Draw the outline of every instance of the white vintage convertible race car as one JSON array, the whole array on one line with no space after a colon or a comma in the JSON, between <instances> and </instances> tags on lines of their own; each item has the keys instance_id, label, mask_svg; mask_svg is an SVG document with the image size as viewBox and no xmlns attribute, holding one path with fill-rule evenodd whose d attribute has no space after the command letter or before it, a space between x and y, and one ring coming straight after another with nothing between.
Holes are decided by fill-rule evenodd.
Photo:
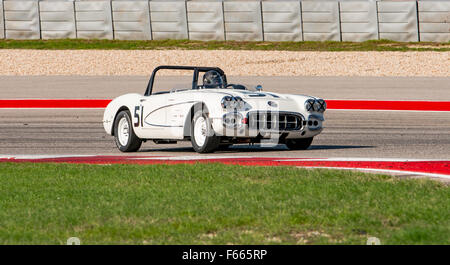
<instances>
[{"instance_id":1,"label":"white vintage convertible race car","mask_svg":"<svg viewBox=\"0 0 450 265\"><path fill-rule=\"evenodd\" d=\"M114 136L118 149L123 152L133 152L139 149L143 141L151 140L160 144L175 143L179 141L191 141L194 150L200 153L212 152L220 148L225 148L233 144L248 143L258 143L264 145L286 144L289 149L306 149L311 145L313 138L321 132L324 119L323 114L326 109L326 103L323 99L302 95L263 92L261 86L254 87L238 84L228 83L225 73L218 67L168 66L158 66L153 72L144 95L135 93L119 96L109 103L104 113L103 124L107 133ZM193 84L185 84L184 88L180 88L157 92L153 91L156 73L161 69L193 71Z\"/></svg>"}]
</instances>

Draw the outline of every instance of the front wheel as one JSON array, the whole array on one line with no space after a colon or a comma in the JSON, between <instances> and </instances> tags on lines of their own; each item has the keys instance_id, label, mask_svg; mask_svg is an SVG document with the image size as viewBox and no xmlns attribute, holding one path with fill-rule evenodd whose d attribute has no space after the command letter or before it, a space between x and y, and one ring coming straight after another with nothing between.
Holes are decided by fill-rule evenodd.
<instances>
[{"instance_id":1,"label":"front wheel","mask_svg":"<svg viewBox=\"0 0 450 265\"><path fill-rule=\"evenodd\" d=\"M201 153L209 153L215 151L219 146L220 141L219 137L215 136L215 134L213 130L209 119L207 115L204 111L200 110L194 114L191 125L191 142L193 147L196 152Z\"/></svg>"},{"instance_id":2,"label":"front wheel","mask_svg":"<svg viewBox=\"0 0 450 265\"><path fill-rule=\"evenodd\" d=\"M292 150L305 150L309 148L313 140L313 136L309 138L290 139L287 139L285 143L288 148Z\"/></svg>"},{"instance_id":3,"label":"front wheel","mask_svg":"<svg viewBox=\"0 0 450 265\"><path fill-rule=\"evenodd\" d=\"M120 151L125 152L134 152L138 150L142 144L142 140L135 135L132 125L131 116L129 111L121 111L117 116L114 123L114 133L115 141L116 145Z\"/></svg>"}]
</instances>

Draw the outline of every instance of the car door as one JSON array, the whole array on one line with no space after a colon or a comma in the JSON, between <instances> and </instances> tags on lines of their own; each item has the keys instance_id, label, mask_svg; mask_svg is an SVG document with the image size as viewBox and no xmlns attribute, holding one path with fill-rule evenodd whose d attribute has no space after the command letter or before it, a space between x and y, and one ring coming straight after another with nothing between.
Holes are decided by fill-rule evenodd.
<instances>
[{"instance_id":1,"label":"car door","mask_svg":"<svg viewBox=\"0 0 450 265\"><path fill-rule=\"evenodd\" d=\"M167 107L166 116L168 127L167 133L174 139L184 139L184 133L185 120L190 117L185 116L188 115L191 108L197 101L198 103L198 98L195 98L195 93L192 93L192 91L184 91L180 92L170 93L167 98Z\"/></svg>"},{"instance_id":2,"label":"car door","mask_svg":"<svg viewBox=\"0 0 450 265\"><path fill-rule=\"evenodd\" d=\"M155 94L157 95L146 96L140 99L140 104L135 111L135 116L140 115L140 122L139 126L141 131L145 138L152 139L164 139L166 138L167 120L166 114L167 108L167 94Z\"/></svg>"}]
</instances>

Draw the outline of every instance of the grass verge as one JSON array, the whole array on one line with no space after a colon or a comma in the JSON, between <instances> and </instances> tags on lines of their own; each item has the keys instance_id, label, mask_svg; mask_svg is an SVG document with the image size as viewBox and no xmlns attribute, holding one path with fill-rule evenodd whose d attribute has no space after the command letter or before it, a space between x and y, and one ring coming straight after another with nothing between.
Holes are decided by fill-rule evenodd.
<instances>
[{"instance_id":1,"label":"grass verge","mask_svg":"<svg viewBox=\"0 0 450 265\"><path fill-rule=\"evenodd\" d=\"M0 40L0 49L40 49L53 50L76 49L133 50L169 50L173 49L192 50L266 50L289 51L450 51L450 42L446 43L418 42L411 43L397 42L386 40L376 40L361 42L342 42L328 41L320 42L316 41L294 42L261 42L239 41L203 41L181 40L163 40L141 41L98 40L70 39L58 39L54 40Z\"/></svg>"},{"instance_id":2,"label":"grass verge","mask_svg":"<svg viewBox=\"0 0 450 265\"><path fill-rule=\"evenodd\" d=\"M309 170L290 167L247 167L217 164L175 165L84 165L62 164L0 163L0 244L65 244L67 238L74 236L79 237L83 244L341 244L364 244L369 236L376 236L385 244L450 244L450 208L449 186L438 182L427 180L402 180L388 176L365 174L356 172L319 169Z\"/></svg>"}]
</instances>

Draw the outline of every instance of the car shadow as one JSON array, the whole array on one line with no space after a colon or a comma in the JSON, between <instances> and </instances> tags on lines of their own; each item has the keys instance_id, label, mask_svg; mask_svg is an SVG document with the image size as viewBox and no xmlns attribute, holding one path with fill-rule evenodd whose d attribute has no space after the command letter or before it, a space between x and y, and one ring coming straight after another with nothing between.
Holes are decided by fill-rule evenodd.
<instances>
[{"instance_id":1,"label":"car shadow","mask_svg":"<svg viewBox=\"0 0 450 265\"><path fill-rule=\"evenodd\" d=\"M375 148L375 146L369 146L351 145L311 145L309 149L310 150L328 150L333 149L331 150L340 149L349 149L368 148Z\"/></svg>"},{"instance_id":2,"label":"car shadow","mask_svg":"<svg viewBox=\"0 0 450 265\"><path fill-rule=\"evenodd\" d=\"M267 147L268 146L252 145L235 145L225 149L219 149L213 153L242 153L249 152L247 153L256 152L262 152L285 151L299 151L297 150L290 150L284 145L279 145ZM375 146L348 145L313 145L307 150L327 150L350 149L375 148ZM187 153L191 153L196 151L191 147L164 147L162 148L147 148L139 150L139 152L166 152L170 153L172 152Z\"/></svg>"}]
</instances>

